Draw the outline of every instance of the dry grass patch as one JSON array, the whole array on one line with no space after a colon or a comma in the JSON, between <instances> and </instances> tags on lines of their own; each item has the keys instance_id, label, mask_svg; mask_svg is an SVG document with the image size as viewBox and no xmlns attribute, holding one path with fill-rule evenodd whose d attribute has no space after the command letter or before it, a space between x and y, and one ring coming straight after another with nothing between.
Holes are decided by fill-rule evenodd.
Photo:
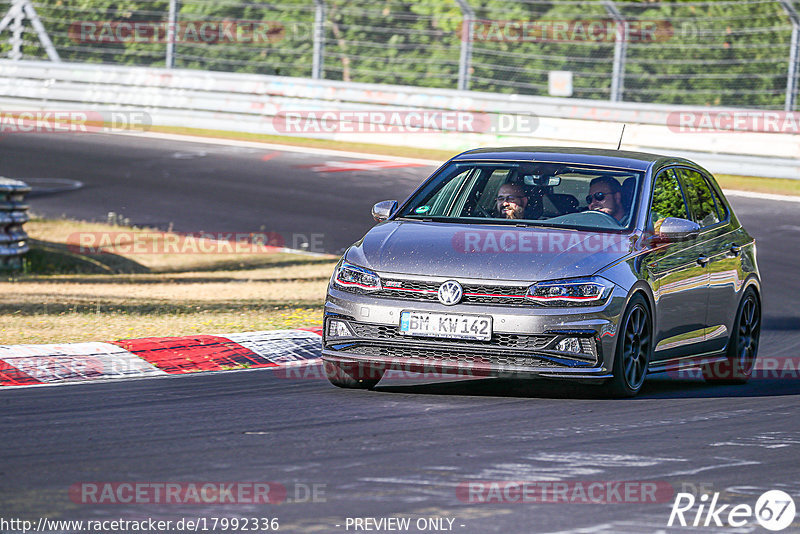
<instances>
[{"instance_id":1,"label":"dry grass patch","mask_svg":"<svg viewBox=\"0 0 800 534\"><path fill-rule=\"evenodd\" d=\"M175 336L202 333L207 334L317 326L321 323L325 290L336 261L335 257L291 254L272 250L249 254L165 254L128 252L118 247L108 248L95 254L80 253L69 243L76 235L86 232L118 232L147 238L151 230L73 221L33 220L25 228L34 239L29 271L0 279L0 344L81 342L156 336Z\"/></svg>"}]
</instances>

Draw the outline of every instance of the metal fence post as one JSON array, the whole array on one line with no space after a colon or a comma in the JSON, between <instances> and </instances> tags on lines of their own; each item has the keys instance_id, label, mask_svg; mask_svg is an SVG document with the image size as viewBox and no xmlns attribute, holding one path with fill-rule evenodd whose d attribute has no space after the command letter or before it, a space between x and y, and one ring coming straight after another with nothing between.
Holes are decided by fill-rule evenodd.
<instances>
[{"instance_id":1,"label":"metal fence post","mask_svg":"<svg viewBox=\"0 0 800 534\"><path fill-rule=\"evenodd\" d=\"M461 10L463 17L459 65L458 84L457 89L464 91L469 90L471 61L472 53L472 34L475 17L475 13L469 5L467 0L456 0Z\"/></svg>"},{"instance_id":2,"label":"metal fence post","mask_svg":"<svg viewBox=\"0 0 800 534\"><path fill-rule=\"evenodd\" d=\"M22 36L23 26L22 22L24 17L23 6L25 0L13 0L13 7L14 13L11 25L12 34L10 43L12 47L9 57L13 60L20 60L22 56L21 48L22 44Z\"/></svg>"},{"instance_id":3,"label":"metal fence post","mask_svg":"<svg viewBox=\"0 0 800 534\"><path fill-rule=\"evenodd\" d=\"M798 75L800 60L799 56L800 54L800 17L792 4L787 0L778 0L791 21L792 27L789 63L787 75L787 80L784 110L788 112L794 111L798 81Z\"/></svg>"},{"instance_id":4,"label":"metal fence post","mask_svg":"<svg viewBox=\"0 0 800 534\"><path fill-rule=\"evenodd\" d=\"M23 255L30 249L27 240L27 235L21 227L28 220L27 207L23 202L25 195L30 192L30 187L24 182L0 177L0 270L15 270L21 268Z\"/></svg>"},{"instance_id":5,"label":"metal fence post","mask_svg":"<svg viewBox=\"0 0 800 534\"><path fill-rule=\"evenodd\" d=\"M621 101L624 90L624 84L625 66L629 26L627 22L614 4L613 0L609 0L603 3L608 13L616 21L616 31L611 86L611 91L610 100L614 102Z\"/></svg>"},{"instance_id":6,"label":"metal fence post","mask_svg":"<svg viewBox=\"0 0 800 534\"><path fill-rule=\"evenodd\" d=\"M315 15L313 35L313 45L312 76L313 79L322 79L324 75L325 26L326 10L324 0L314 0L315 6Z\"/></svg>"},{"instance_id":7,"label":"metal fence post","mask_svg":"<svg viewBox=\"0 0 800 534\"><path fill-rule=\"evenodd\" d=\"M17 60L21 59L21 44L22 22L25 17L29 19L42 45L51 61L60 62L60 57L48 35L37 13L30 0L13 0L12 6L0 22L0 32L4 31L12 22L12 38L10 42L12 45L12 51L9 55L11 59Z\"/></svg>"},{"instance_id":8,"label":"metal fence post","mask_svg":"<svg viewBox=\"0 0 800 534\"><path fill-rule=\"evenodd\" d=\"M168 69L174 68L175 56L175 51L177 28L177 22L179 7L179 0L170 0L169 5L167 32L167 41L165 65Z\"/></svg>"}]
</instances>

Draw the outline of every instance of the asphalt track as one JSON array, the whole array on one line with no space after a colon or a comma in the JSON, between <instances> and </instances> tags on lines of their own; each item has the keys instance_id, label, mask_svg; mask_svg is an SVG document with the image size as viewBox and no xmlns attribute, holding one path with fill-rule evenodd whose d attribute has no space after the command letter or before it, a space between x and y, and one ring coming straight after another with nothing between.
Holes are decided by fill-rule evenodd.
<instances>
[{"instance_id":1,"label":"asphalt track","mask_svg":"<svg viewBox=\"0 0 800 534\"><path fill-rule=\"evenodd\" d=\"M35 186L42 179L74 180L84 183L80 189L48 195L52 187L33 197L31 204L35 213L52 217L65 215L73 218L106 221L109 211L128 219L134 224L184 232L277 232L289 247L302 242L303 236L319 252L338 252L358 239L373 223L369 208L378 200L405 198L431 171L424 167L402 167L375 171L377 156L369 160L324 156L233 146L182 142L134 137L86 134L70 135L9 135L0 139L0 175L28 180ZM345 170L361 166L368 170Z\"/></svg>"},{"instance_id":2,"label":"asphalt track","mask_svg":"<svg viewBox=\"0 0 800 534\"><path fill-rule=\"evenodd\" d=\"M720 504L753 504L767 489L781 489L800 499L800 419L797 415L800 378L759 377L745 386L710 386L696 378L657 376L648 379L639 398L627 400L597 400L591 390L561 383L496 380L420 383L400 377L384 381L374 392L340 390L326 384L314 367L290 376L264 370L0 391L0 514L5 518L113 519L117 518L278 517L283 532L344 532L347 517L423 517L453 518L454 532L654 532L763 531L753 523L741 528L666 528L672 502L603 504L565 503L474 503L459 499L459 484L477 481L646 481L670 484L675 491L698 489L721 493ZM271 231L325 234L325 250L336 251L359 237L370 224L369 207L376 200L402 197L429 171L428 167L322 173L303 166L353 160L282 152L277 154L205 145L115 137L88 136L81 138L33 136L0 140L0 174L14 178L42 177L79 180L87 185L79 190L31 198L36 213L102 219L112 210L142 224L171 224L178 230L248 231L266 224ZM800 257L800 204L731 197L736 213L756 238L764 286L764 324L759 358L797 358L800 341L798 261ZM72 484L90 482L138 482L271 481L287 487L289 500L279 505L89 505L72 502L68 492ZM316 484L321 492L315 502L307 502L305 489ZM799 519L786 532L799 529Z\"/></svg>"}]
</instances>

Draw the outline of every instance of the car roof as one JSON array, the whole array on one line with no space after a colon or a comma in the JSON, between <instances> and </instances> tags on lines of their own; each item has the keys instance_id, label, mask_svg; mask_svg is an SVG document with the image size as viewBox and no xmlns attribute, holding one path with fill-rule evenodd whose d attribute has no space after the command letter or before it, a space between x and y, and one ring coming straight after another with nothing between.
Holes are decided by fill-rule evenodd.
<instances>
[{"instance_id":1,"label":"car roof","mask_svg":"<svg viewBox=\"0 0 800 534\"><path fill-rule=\"evenodd\" d=\"M697 167L695 163L685 159L649 153L624 151L607 149L572 147L531 147L482 148L470 150L455 156L451 161L532 161L566 163L605 166L644 171L653 164L678 163L691 165Z\"/></svg>"}]
</instances>

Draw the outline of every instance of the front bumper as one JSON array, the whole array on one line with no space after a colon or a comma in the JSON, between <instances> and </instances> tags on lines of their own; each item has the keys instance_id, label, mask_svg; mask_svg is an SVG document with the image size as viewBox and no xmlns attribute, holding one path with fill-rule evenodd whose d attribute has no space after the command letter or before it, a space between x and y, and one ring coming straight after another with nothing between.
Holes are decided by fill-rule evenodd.
<instances>
[{"instance_id":1,"label":"front bumper","mask_svg":"<svg viewBox=\"0 0 800 534\"><path fill-rule=\"evenodd\" d=\"M325 324L322 355L324 360L361 368L361 372L369 373L370 368L398 370L425 374L453 374L469 376L566 378L601 382L610 377L616 343L616 328L627 294L616 286L604 305L595 307L545 308L511 306L463 304L446 307L437 302L413 301L353 293L330 288L325 305ZM493 331L491 341L471 341L405 336L399 333L400 313L405 310L484 315L492 316ZM553 350L555 344L564 337L578 337L584 347L591 347L590 354L574 355ZM328 326L330 319L344 320L351 328L353 336L330 336Z\"/></svg>"}]
</instances>

